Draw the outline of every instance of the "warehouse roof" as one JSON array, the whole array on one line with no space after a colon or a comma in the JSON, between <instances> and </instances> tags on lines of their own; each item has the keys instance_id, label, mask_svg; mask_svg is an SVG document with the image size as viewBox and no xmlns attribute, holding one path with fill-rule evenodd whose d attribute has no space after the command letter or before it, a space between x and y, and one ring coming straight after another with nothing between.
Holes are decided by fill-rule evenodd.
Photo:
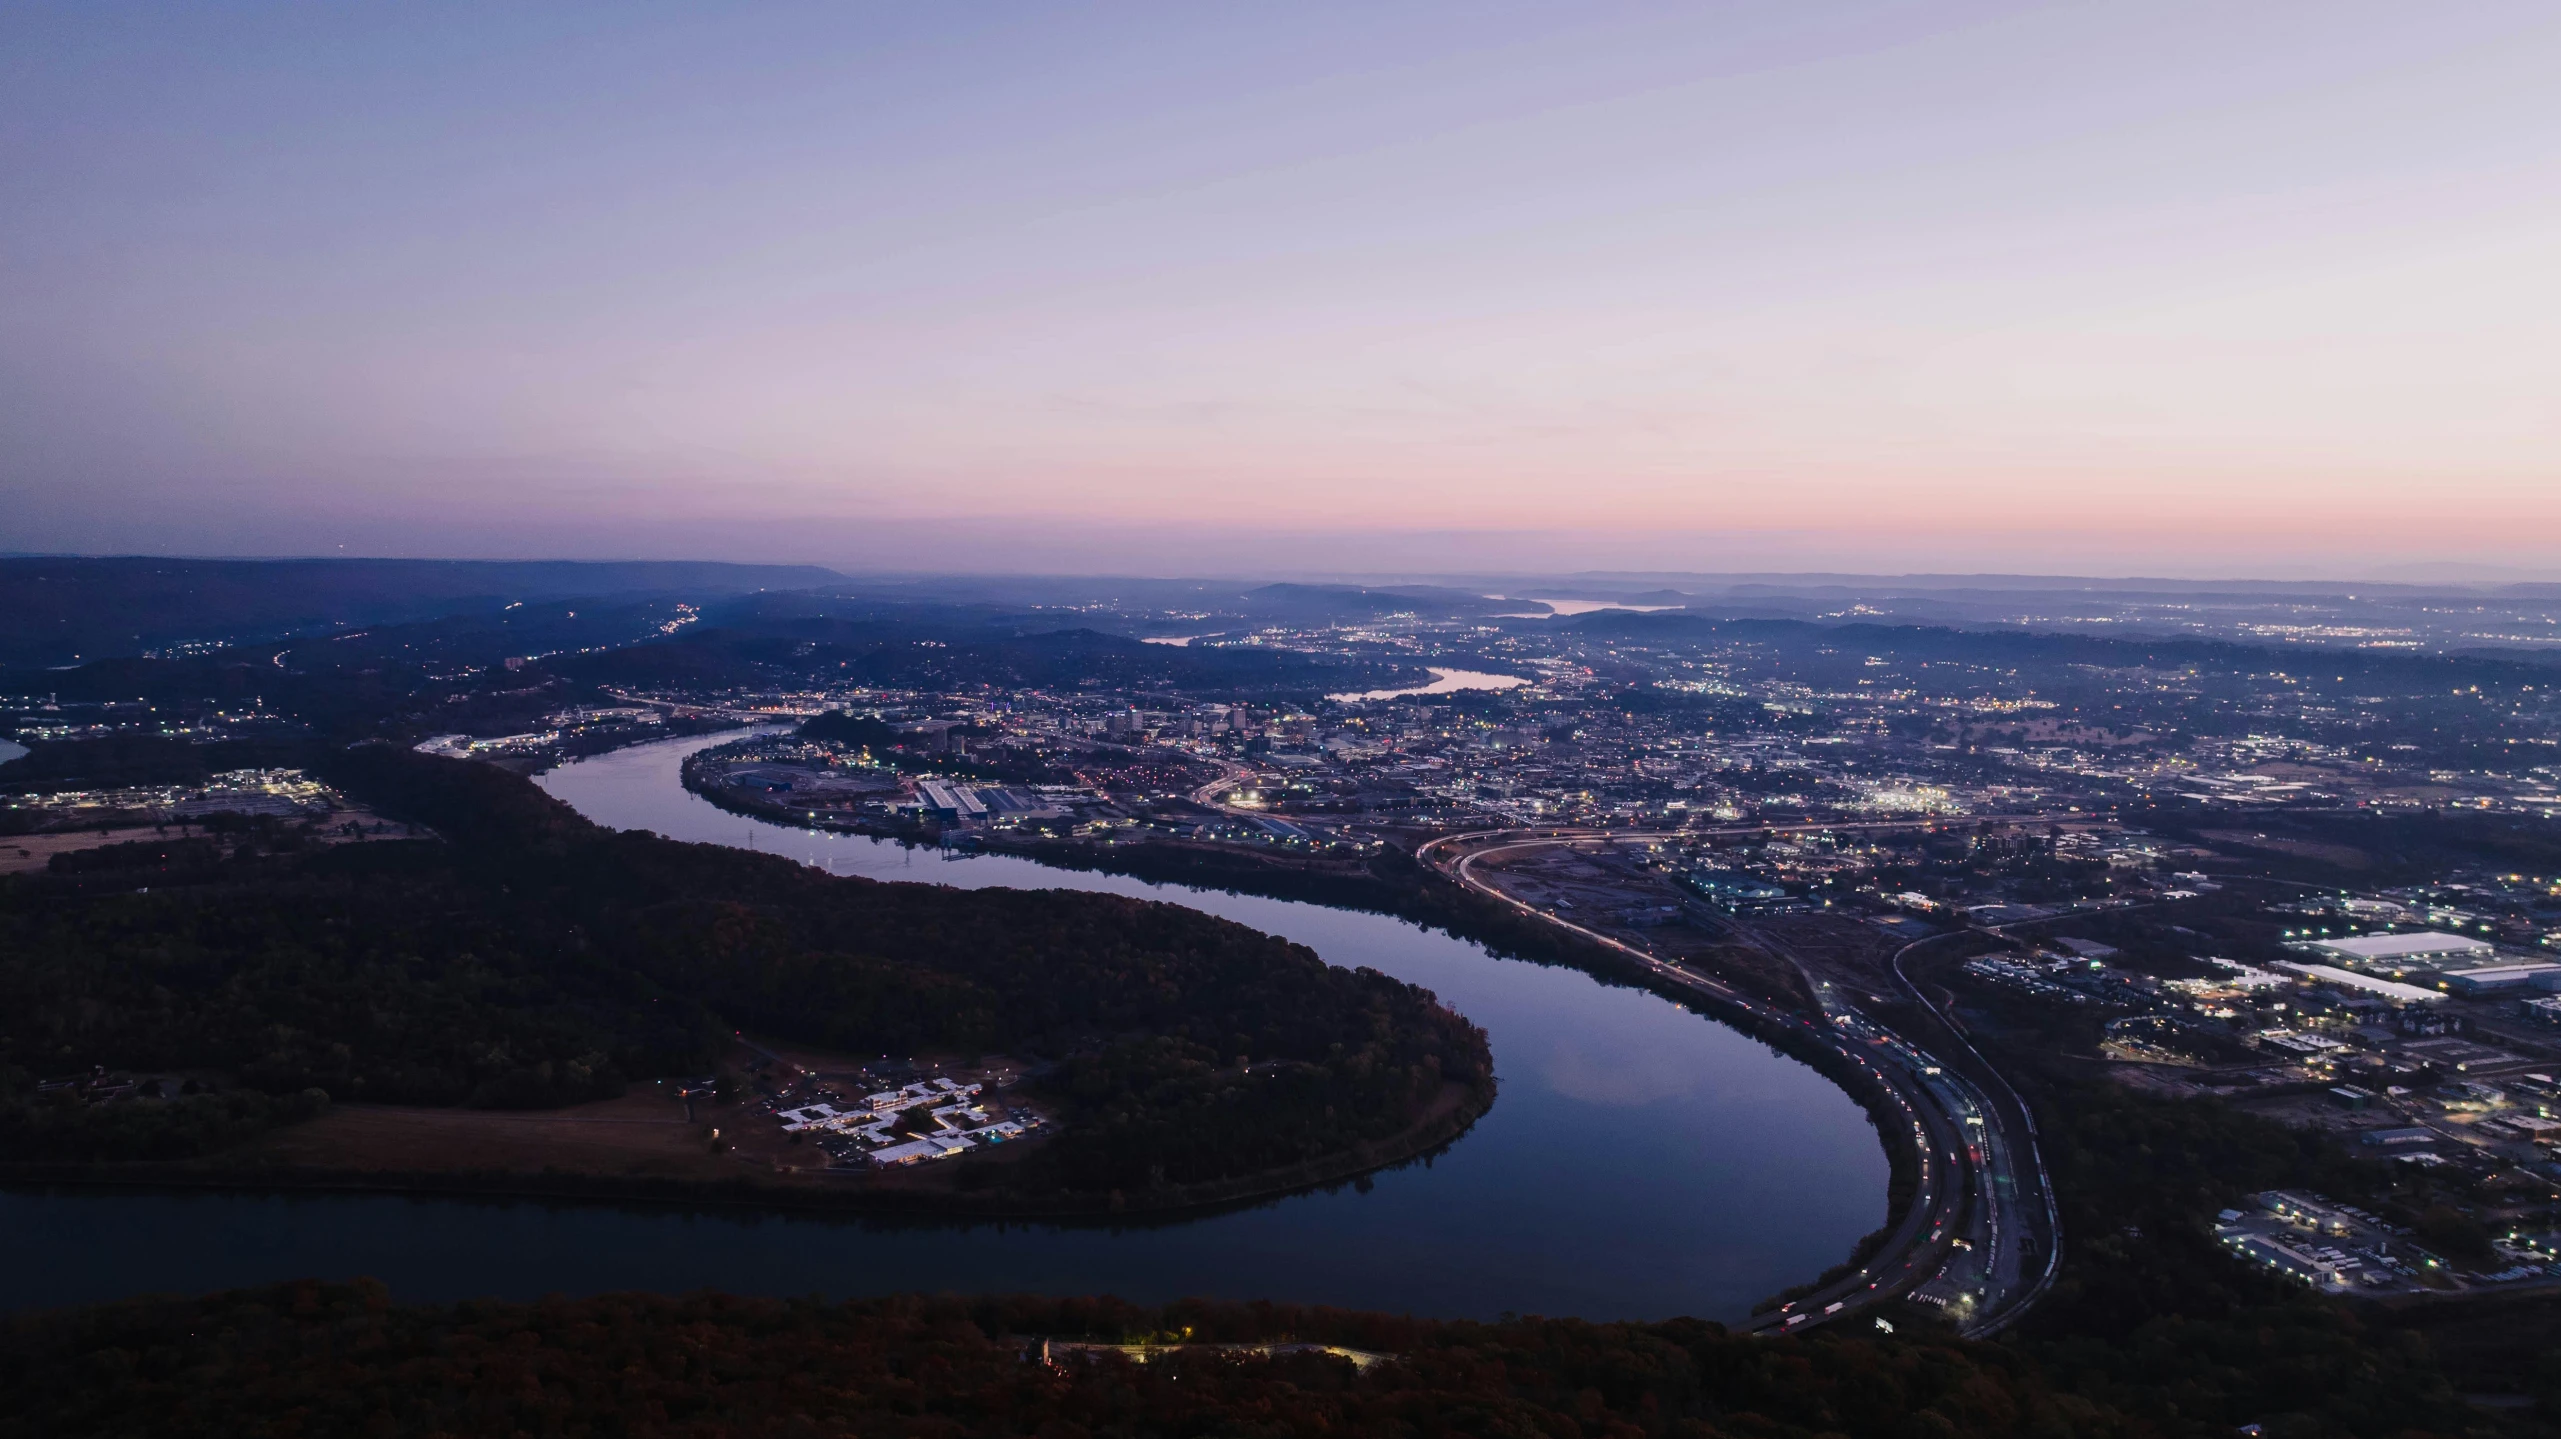
<instances>
[{"instance_id":1,"label":"warehouse roof","mask_svg":"<svg viewBox=\"0 0 2561 1439\"><path fill-rule=\"evenodd\" d=\"M2417 986L2372 977L2325 965L2290 962L2276 962L2274 967L2309 979L2366 992L2402 1004L2440 1001L2444 994Z\"/></svg>"},{"instance_id":2,"label":"warehouse roof","mask_svg":"<svg viewBox=\"0 0 2561 1439\"><path fill-rule=\"evenodd\" d=\"M2402 934L2380 934L2312 942L2308 948L2345 958L2372 961L2376 960L2454 957L2495 952L2495 946L2486 940L2438 931Z\"/></svg>"}]
</instances>

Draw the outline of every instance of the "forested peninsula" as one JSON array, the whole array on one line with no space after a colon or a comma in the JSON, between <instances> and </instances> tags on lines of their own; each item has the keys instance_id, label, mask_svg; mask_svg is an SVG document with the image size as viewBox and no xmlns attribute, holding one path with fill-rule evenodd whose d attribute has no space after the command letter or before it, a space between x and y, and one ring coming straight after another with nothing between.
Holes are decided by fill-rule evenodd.
<instances>
[{"instance_id":1,"label":"forested peninsula","mask_svg":"<svg viewBox=\"0 0 2561 1439\"><path fill-rule=\"evenodd\" d=\"M275 1136L317 1115L388 1105L498 1115L606 1100L657 1080L715 1072L747 1040L852 1055L1010 1055L1056 1125L997 1154L962 1156L929 1188L834 1174L815 1184L733 1158L683 1179L619 1186L681 1196L961 1208L976 1213L1162 1210L1198 1206L1351 1175L1445 1144L1491 1103L1494 1079L1484 1034L1421 990L1372 971L1335 968L1303 947L1175 905L1067 891L973 890L831 877L779 858L602 829L500 768L369 745L317 755L309 766L376 811L432 829L434 837L337 846L303 843L291 832L116 846L70 867L0 881L0 1163L20 1177L456 1185L540 1192L615 1192L615 1175L444 1160L432 1174L332 1163L324 1145L277 1145ZM111 1071L190 1076L151 1095L84 1103L59 1078ZM722 1084L736 1123L753 1091Z\"/></svg>"}]
</instances>

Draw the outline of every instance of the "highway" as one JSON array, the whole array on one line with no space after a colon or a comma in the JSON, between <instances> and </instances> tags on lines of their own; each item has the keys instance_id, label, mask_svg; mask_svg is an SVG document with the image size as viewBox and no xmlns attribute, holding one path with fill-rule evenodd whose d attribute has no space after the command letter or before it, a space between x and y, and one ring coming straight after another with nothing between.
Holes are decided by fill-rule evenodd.
<instances>
[{"instance_id":1,"label":"highway","mask_svg":"<svg viewBox=\"0 0 2561 1439\"><path fill-rule=\"evenodd\" d=\"M1951 1066L1870 1016L1834 986L1817 982L1822 1022L1753 998L1730 986L1515 898L1475 873L1479 860L1578 841L1646 839L1643 833L1565 828L1487 830L1441 837L1419 846L1415 857L1478 894L1625 955L1664 985L1774 1027L1795 1028L1871 1074L1911 1129L1918 1171L1915 1193L1887 1240L1859 1271L1738 1327L1740 1332L1791 1332L1841 1320L1886 1300L1907 1297L1943 1308L1962 1333L1987 1335L2009 1324L2050 1287L2059 1259L2059 1223L2033 1124L2025 1106L1909 973L1908 960L1929 946L1955 938L1963 931L1916 940L1895 952L1890 966L1897 981L1963 1052L1963 1063ZM1913 828L1906 822L1874 828Z\"/></svg>"},{"instance_id":2,"label":"highway","mask_svg":"<svg viewBox=\"0 0 2561 1439\"><path fill-rule=\"evenodd\" d=\"M1225 794L1240 785L1256 778L1257 772L1248 766L1225 760L1218 760L1223 772L1219 779L1195 789L1190 797L1194 804L1233 815L1250 818L1260 812L1239 807L1225 801Z\"/></svg>"}]
</instances>

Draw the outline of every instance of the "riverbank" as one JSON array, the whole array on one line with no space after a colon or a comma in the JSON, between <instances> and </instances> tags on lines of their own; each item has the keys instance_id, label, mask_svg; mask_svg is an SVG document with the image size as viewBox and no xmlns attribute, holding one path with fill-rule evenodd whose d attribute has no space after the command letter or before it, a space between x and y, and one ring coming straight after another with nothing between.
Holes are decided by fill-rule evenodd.
<instances>
[{"instance_id":1,"label":"riverbank","mask_svg":"<svg viewBox=\"0 0 2561 1439\"><path fill-rule=\"evenodd\" d=\"M1847 1257L1801 1288L1813 1288L1863 1265L1908 1218L1920 1189L1922 1155L1901 1098L1877 1072L1845 1056L1830 1040L1818 1007L1753 975L1716 975L1776 1007L1776 1012L1732 1003L1709 991L1669 981L1628 955L1461 886L1399 849L1351 863L1277 854L1267 856L1230 845L1163 840L1116 844L972 835L977 851L1028 860L1050 869L1116 874L1155 883L1224 891L1383 915L1478 944L1496 955L1577 970L1605 982L1637 989L1712 1019L1819 1073L1860 1107L1889 1160L1886 1221L1853 1245ZM724 811L788 827L842 833L939 850L938 838L921 826L812 825L805 815L704 781L690 757L680 770L685 790ZM1765 1303L1784 1302L1786 1290Z\"/></svg>"},{"instance_id":2,"label":"riverbank","mask_svg":"<svg viewBox=\"0 0 2561 1439\"><path fill-rule=\"evenodd\" d=\"M655 1166L662 1172L636 1174L556 1162L537 1169L363 1167L328 1163L329 1136L310 1131L391 1112L387 1107L349 1106L260 1142L248 1154L166 1161L14 1163L0 1166L0 1187L400 1194L754 1209L937 1221L1143 1222L1183 1220L1349 1182L1434 1157L1455 1142L1491 1107L1495 1090L1450 1083L1413 1123L1395 1135L1285 1168L1214 1182L1030 1199L962 1188L955 1163L893 1171L753 1170L720 1176L721 1158L693 1139L717 1126L683 1124L685 1148L703 1164ZM430 1111L443 1120L489 1127L576 1118L553 1112Z\"/></svg>"},{"instance_id":3,"label":"riverbank","mask_svg":"<svg viewBox=\"0 0 2561 1439\"><path fill-rule=\"evenodd\" d=\"M764 1194L590 1195L518 1158L496 1194L423 1187L408 1193L214 1187L16 1189L0 1194L0 1222L27 1241L0 1303L21 1308L320 1275L376 1274L407 1300L711 1289L772 1296L855 1296L907 1291L1113 1293L1142 1303L1205 1295L1489 1318L1505 1310L1597 1318L1697 1316L1741 1322L1756 1299L1831 1266L1883 1218L1889 1164L1872 1126L1834 1083L1730 1028L1567 966L1494 958L1483 946L1367 910L1262 898L1227 890L1174 890L1116 874L1046 868L1017 856L939 854L842 834L756 824L751 847L810 872L926 882L843 901L872 909L925 904L932 889L985 890L955 916L1022 909L1026 890L1073 890L1207 913L1304 947L1345 971L1373 970L1428 990L1489 1035L1500 1071L1500 1098L1445 1149L1335 1183L1218 1209L1045 1221L792 1210ZM639 747L553 769L541 787L628 844L642 831L700 846L749 847L748 824L681 787L679 763L709 737ZM705 850L686 861L740 899L744 882L784 884L779 865L742 865ZM1249 1144L1263 1127L1240 1116L1222 1126ZM586 924L589 945L625 952ZM500 871L523 894L525 874Z\"/></svg>"},{"instance_id":4,"label":"riverbank","mask_svg":"<svg viewBox=\"0 0 2561 1439\"><path fill-rule=\"evenodd\" d=\"M1624 957L1452 884L1399 849L1362 859L1332 860L1275 853L1266 856L1234 845L1166 839L1124 844L990 834L970 835L969 852L1023 858L1050 869L1122 875L1151 883L1220 890L1385 915L1476 942L1505 957L1566 965L1611 982L1655 989L1649 973ZM794 829L849 835L942 852L942 837L922 824L846 819L814 820L809 814L706 782L690 756L680 771L686 792L728 813ZM1770 994L1775 1002L1802 1007L1802 996Z\"/></svg>"},{"instance_id":5,"label":"riverbank","mask_svg":"<svg viewBox=\"0 0 2561 1439\"><path fill-rule=\"evenodd\" d=\"M1482 1031L1420 989L1191 908L1065 888L964 895L942 886L849 884L783 858L608 830L496 767L377 747L337 759L340 784L408 821L431 823L449 842L374 846L382 855L240 854L204 875L134 887L124 875L11 885L0 918L28 941L10 976L34 1031L81 1035L97 1056L151 1055L155 1071L24 1095L0 1113L9 1177L378 1187L740 1193L821 1198L829 1205L1016 1217L1192 1210L1353 1176L1445 1145L1493 1102L1492 1060ZM725 1072L720 1093L741 1094L742 1032L841 1057L825 1099L882 1088L869 1057L1013 1055L1041 1073L1023 1090L1038 1132L971 1109L957 1157L914 1147L928 1162L875 1171L853 1146L837 1162L757 1109L737 1109L728 1136L670 1123L678 1087L662 1088L654 1117L635 1078ZM211 1100L162 1098L174 1080L193 1091L301 1093L340 1114L304 1125L198 1123ZM149 1027L211 973L222 987L182 1046Z\"/></svg>"}]
</instances>

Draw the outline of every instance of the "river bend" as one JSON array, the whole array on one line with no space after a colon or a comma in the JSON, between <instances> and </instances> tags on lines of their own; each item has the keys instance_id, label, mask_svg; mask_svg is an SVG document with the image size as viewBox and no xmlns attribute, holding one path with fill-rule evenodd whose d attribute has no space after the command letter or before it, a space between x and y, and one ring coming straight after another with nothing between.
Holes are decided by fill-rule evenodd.
<instances>
[{"instance_id":1,"label":"river bend","mask_svg":"<svg viewBox=\"0 0 2561 1439\"><path fill-rule=\"evenodd\" d=\"M872 839L788 828L729 814L681 788L681 759L722 736L653 743L566 765L542 777L543 787L598 823L777 853L841 874L955 885L1091 889L1181 902L1305 944L1334 964L1368 965L1431 989L1488 1031L1502 1089L1492 1110L1443 1154L1354 1183L1189 1221L1120 1228L984 1222L968 1226L647 1207L395 1196L0 1191L0 1226L16 1255L0 1280L0 1306L19 1308L316 1276L376 1275L407 1300L710 1287L745 1293L846 1296L894 1291L1110 1293L1145 1303L1192 1295L1272 1299L1444 1316L1493 1317L1505 1311L1600 1318L1741 1317L1755 1299L1818 1274L1885 1218L1886 1156L1859 1107L1811 1069L1650 993L1606 986L1579 972L1496 958L1477 945L1384 916L1052 868L1007 855L953 859Z\"/></svg>"}]
</instances>

